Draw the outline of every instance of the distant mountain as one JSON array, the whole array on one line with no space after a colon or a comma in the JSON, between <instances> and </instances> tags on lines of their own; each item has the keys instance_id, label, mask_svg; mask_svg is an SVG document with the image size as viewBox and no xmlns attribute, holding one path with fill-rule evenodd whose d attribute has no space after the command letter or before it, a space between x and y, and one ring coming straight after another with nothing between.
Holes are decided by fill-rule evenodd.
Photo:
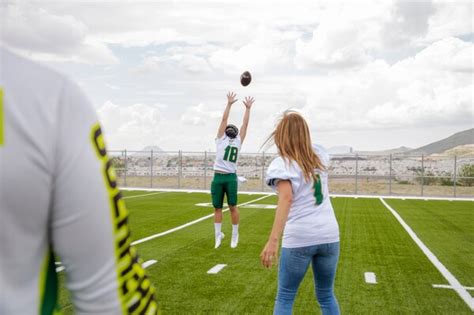
<instances>
[{"instance_id":1,"label":"distant mountain","mask_svg":"<svg viewBox=\"0 0 474 315\"><path fill-rule=\"evenodd\" d=\"M449 137L429 144L407 152L405 153L410 154L423 154L425 155L440 154L451 149L461 146L467 145L474 144L474 128L459 132Z\"/></svg>"},{"instance_id":2,"label":"distant mountain","mask_svg":"<svg viewBox=\"0 0 474 315\"><path fill-rule=\"evenodd\" d=\"M165 152L160 147L156 146L147 146L142 149L143 150L135 151L131 154L129 155L139 155L144 154L144 153L149 155L151 152L152 151L154 152L152 153L157 153L164 154Z\"/></svg>"},{"instance_id":3,"label":"distant mountain","mask_svg":"<svg viewBox=\"0 0 474 315\"><path fill-rule=\"evenodd\" d=\"M411 151L413 150L413 148L409 148L404 146L398 148L385 150L375 151L356 151L357 154L362 155L382 155L399 154Z\"/></svg>"},{"instance_id":4,"label":"distant mountain","mask_svg":"<svg viewBox=\"0 0 474 315\"><path fill-rule=\"evenodd\" d=\"M148 151L161 152L159 153L166 152L164 151L158 146L147 146L140 151L145 152L150 152Z\"/></svg>"},{"instance_id":5,"label":"distant mountain","mask_svg":"<svg viewBox=\"0 0 474 315\"><path fill-rule=\"evenodd\" d=\"M340 145L342 146L335 146L328 149L327 150L328 153L333 155L336 154L348 154L353 152L353 151L352 147L344 145Z\"/></svg>"}]
</instances>

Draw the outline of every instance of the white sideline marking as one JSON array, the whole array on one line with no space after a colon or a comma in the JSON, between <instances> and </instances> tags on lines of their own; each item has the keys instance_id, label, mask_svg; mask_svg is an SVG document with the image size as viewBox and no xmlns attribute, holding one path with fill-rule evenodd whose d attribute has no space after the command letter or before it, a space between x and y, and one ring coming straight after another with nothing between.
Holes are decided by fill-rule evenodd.
<instances>
[{"instance_id":1,"label":"white sideline marking","mask_svg":"<svg viewBox=\"0 0 474 315\"><path fill-rule=\"evenodd\" d=\"M436 284L431 285L435 288L454 289L453 288L451 285ZM467 290L469 290L474 291L474 287L463 287Z\"/></svg>"},{"instance_id":2,"label":"white sideline marking","mask_svg":"<svg viewBox=\"0 0 474 315\"><path fill-rule=\"evenodd\" d=\"M146 194L137 195L131 196L122 197L122 199L129 199L142 197L147 196L161 194L167 193L162 191L161 191L159 192L158 192Z\"/></svg>"},{"instance_id":3,"label":"white sideline marking","mask_svg":"<svg viewBox=\"0 0 474 315\"><path fill-rule=\"evenodd\" d=\"M243 208L260 209L276 209L277 207L277 205L258 204L251 204L247 205L243 205L239 206L239 208ZM196 206L201 207L213 207L212 203L197 203ZM227 203L225 203L223 204L227 207L228 206Z\"/></svg>"},{"instance_id":4,"label":"white sideline marking","mask_svg":"<svg viewBox=\"0 0 474 315\"><path fill-rule=\"evenodd\" d=\"M426 199L431 200L449 200L454 198L452 197L428 197L399 195L373 195L361 194L357 195L353 194L330 194L331 197L336 197L353 198L357 197L359 198L378 199L382 198L387 199L418 200L422 200ZM120 187L121 190L128 191L152 191L175 192L184 192L201 193L210 194L210 190L194 189L176 189L154 188L127 187L126 187ZM259 195L276 195L275 193L269 192L247 191L239 191L239 194L246 195L252 195L250 194ZM474 197L457 197L453 200L458 201L469 201L474 202Z\"/></svg>"},{"instance_id":5,"label":"white sideline marking","mask_svg":"<svg viewBox=\"0 0 474 315\"><path fill-rule=\"evenodd\" d=\"M136 241L132 242L131 246L137 245L150 240L172 233L185 228L189 226L193 225L209 218L214 217L214 213L211 214L187 223L171 229L163 232L152 235ZM238 205L236 206L241 206L249 204L269 197L271 195L266 195L264 196ZM229 211L229 208L227 208L222 211L223 212Z\"/></svg>"},{"instance_id":6,"label":"white sideline marking","mask_svg":"<svg viewBox=\"0 0 474 315\"><path fill-rule=\"evenodd\" d=\"M371 272L366 272L364 273L365 281L366 283L373 284L377 284L376 277L375 273Z\"/></svg>"},{"instance_id":7,"label":"white sideline marking","mask_svg":"<svg viewBox=\"0 0 474 315\"><path fill-rule=\"evenodd\" d=\"M435 266L448 282L451 286L458 294L468 306L474 312L474 300L470 294L461 284L454 276L439 260L419 238L416 234L410 227L393 208L386 203L381 197L380 200L384 205L395 217L406 231L427 257L431 262Z\"/></svg>"},{"instance_id":8,"label":"white sideline marking","mask_svg":"<svg viewBox=\"0 0 474 315\"><path fill-rule=\"evenodd\" d=\"M216 274L221 271L221 270L227 266L226 264L217 264L217 265L213 267L209 270L208 269L207 274Z\"/></svg>"},{"instance_id":9,"label":"white sideline marking","mask_svg":"<svg viewBox=\"0 0 474 315\"><path fill-rule=\"evenodd\" d=\"M145 269L154 264L158 262L155 260L149 260L145 262L142 265L143 268Z\"/></svg>"}]
</instances>

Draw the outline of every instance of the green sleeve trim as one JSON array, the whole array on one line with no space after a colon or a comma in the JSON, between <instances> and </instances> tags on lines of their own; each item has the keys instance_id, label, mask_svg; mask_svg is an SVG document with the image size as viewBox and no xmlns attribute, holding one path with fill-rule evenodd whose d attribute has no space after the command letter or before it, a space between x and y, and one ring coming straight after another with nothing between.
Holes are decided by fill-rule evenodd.
<instances>
[{"instance_id":1,"label":"green sleeve trim","mask_svg":"<svg viewBox=\"0 0 474 315\"><path fill-rule=\"evenodd\" d=\"M54 260L54 255L50 250L46 255L43 262L42 266L39 280L40 290L40 301L39 314L44 315L59 314L58 295L58 283Z\"/></svg>"}]
</instances>

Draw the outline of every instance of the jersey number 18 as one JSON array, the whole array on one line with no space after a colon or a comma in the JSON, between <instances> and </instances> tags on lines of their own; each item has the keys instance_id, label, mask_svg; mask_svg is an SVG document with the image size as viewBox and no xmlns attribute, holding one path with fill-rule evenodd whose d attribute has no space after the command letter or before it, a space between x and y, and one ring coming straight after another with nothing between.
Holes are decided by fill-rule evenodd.
<instances>
[{"instance_id":1,"label":"jersey number 18","mask_svg":"<svg viewBox=\"0 0 474 315\"><path fill-rule=\"evenodd\" d=\"M237 147L227 146L225 150L224 158L222 158L226 161L228 161L234 163L237 161L238 152L238 148Z\"/></svg>"}]
</instances>

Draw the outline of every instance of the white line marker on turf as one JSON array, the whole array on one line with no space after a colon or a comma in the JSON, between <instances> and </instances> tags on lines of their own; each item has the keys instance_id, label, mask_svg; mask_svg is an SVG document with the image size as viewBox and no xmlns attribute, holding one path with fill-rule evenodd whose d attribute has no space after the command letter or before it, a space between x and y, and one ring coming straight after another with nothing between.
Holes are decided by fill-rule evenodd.
<instances>
[{"instance_id":1,"label":"white line marker on turf","mask_svg":"<svg viewBox=\"0 0 474 315\"><path fill-rule=\"evenodd\" d=\"M158 262L155 260L149 260L145 262L142 265L143 268L145 269Z\"/></svg>"},{"instance_id":2,"label":"white line marker on turf","mask_svg":"<svg viewBox=\"0 0 474 315\"><path fill-rule=\"evenodd\" d=\"M211 214L187 223L171 229L163 232L152 235L136 241L132 242L132 246L151 240L177 231L205 220L214 217L214 213ZM256 199L237 205L238 206L242 206L267 198L272 195L266 195L264 196ZM229 208L227 208L222 211L223 212L229 211Z\"/></svg>"},{"instance_id":3,"label":"white line marker on turf","mask_svg":"<svg viewBox=\"0 0 474 315\"><path fill-rule=\"evenodd\" d=\"M366 272L364 273L365 281L366 283L373 284L377 284L376 277L375 273L371 272Z\"/></svg>"},{"instance_id":4,"label":"white line marker on turf","mask_svg":"<svg viewBox=\"0 0 474 315\"><path fill-rule=\"evenodd\" d=\"M142 197L146 196L162 194L163 194L167 192L155 192L157 193L152 193L137 195L122 197L122 199L129 199Z\"/></svg>"},{"instance_id":5,"label":"white line marker on turf","mask_svg":"<svg viewBox=\"0 0 474 315\"><path fill-rule=\"evenodd\" d=\"M402 218L392 207L387 204L383 198L379 198L383 204L395 217L406 231L427 257L445 278L452 287L458 294L473 312L474 310L474 300L470 294L453 275L440 261L429 249L420 239L416 234L410 227Z\"/></svg>"},{"instance_id":6,"label":"white line marker on turf","mask_svg":"<svg viewBox=\"0 0 474 315\"><path fill-rule=\"evenodd\" d=\"M431 285L435 288L454 289L451 285L435 284ZM474 291L474 287L463 287L467 290Z\"/></svg>"},{"instance_id":7,"label":"white line marker on turf","mask_svg":"<svg viewBox=\"0 0 474 315\"><path fill-rule=\"evenodd\" d=\"M218 264L212 268L206 272L208 273L206 274L216 274L221 271L221 270L227 266L226 264Z\"/></svg>"}]
</instances>

